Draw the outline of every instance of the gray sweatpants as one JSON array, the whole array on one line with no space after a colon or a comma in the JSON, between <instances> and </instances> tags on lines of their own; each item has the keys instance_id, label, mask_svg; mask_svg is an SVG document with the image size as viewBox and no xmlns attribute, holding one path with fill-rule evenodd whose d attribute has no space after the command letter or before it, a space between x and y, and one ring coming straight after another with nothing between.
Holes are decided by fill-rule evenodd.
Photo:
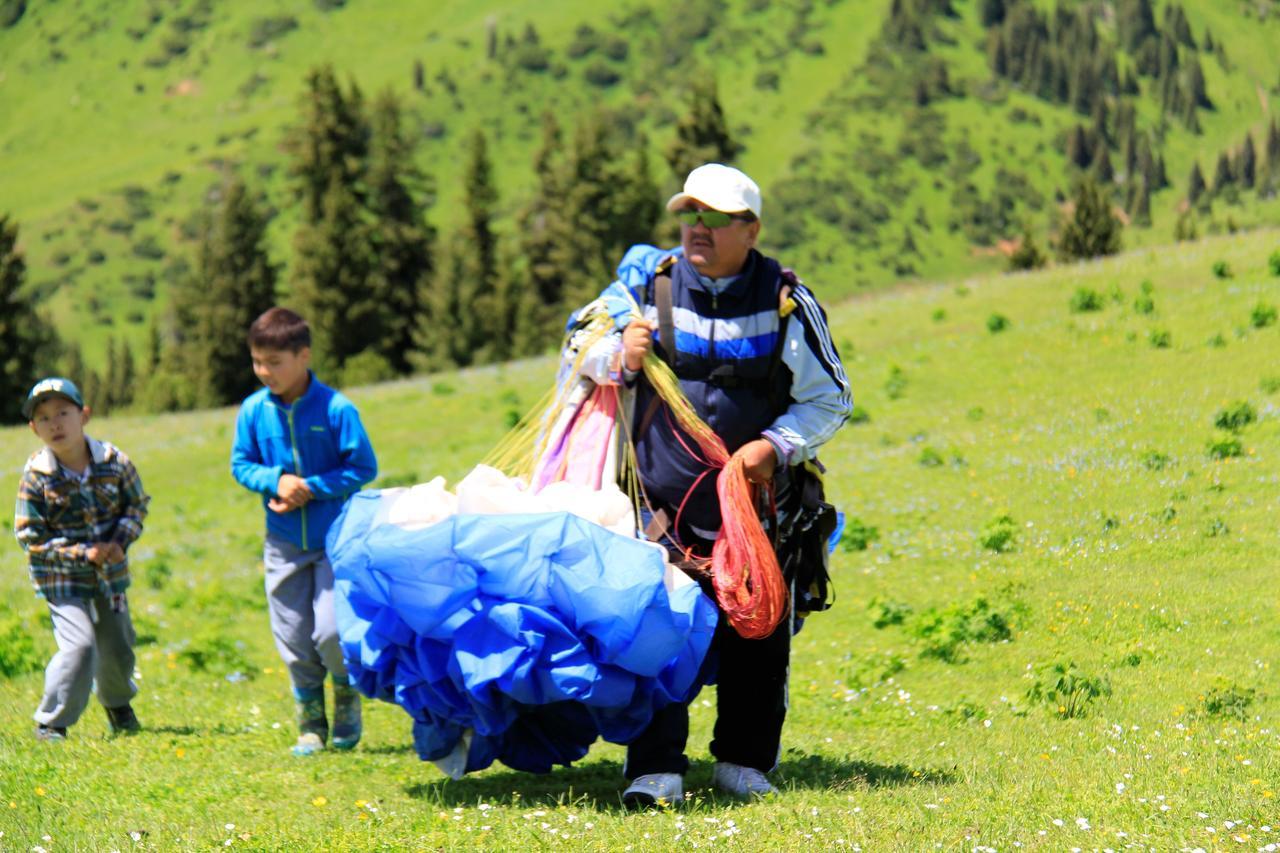
<instances>
[{"instance_id":1,"label":"gray sweatpants","mask_svg":"<svg viewBox=\"0 0 1280 853\"><path fill-rule=\"evenodd\" d=\"M98 699L106 708L116 708L128 704L137 693L137 687L132 678L135 665L134 651L135 631L126 605L120 612L112 611L109 597L98 595L92 600L68 599L47 600L58 650L46 668L44 694L33 719L38 723L59 728L75 725L85 709L95 682Z\"/></svg>"},{"instance_id":2,"label":"gray sweatpants","mask_svg":"<svg viewBox=\"0 0 1280 853\"><path fill-rule=\"evenodd\" d=\"M323 687L326 672L333 676L335 683L347 684L347 673L340 646L334 611L334 575L324 549L303 550L282 538L268 534L264 547L265 582L271 627L277 648L289 671L295 690L308 691Z\"/></svg>"}]
</instances>

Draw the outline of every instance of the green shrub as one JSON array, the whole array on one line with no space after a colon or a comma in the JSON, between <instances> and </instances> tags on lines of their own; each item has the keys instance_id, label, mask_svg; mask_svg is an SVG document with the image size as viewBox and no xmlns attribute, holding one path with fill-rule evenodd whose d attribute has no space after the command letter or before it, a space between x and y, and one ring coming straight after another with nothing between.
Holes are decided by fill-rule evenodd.
<instances>
[{"instance_id":1,"label":"green shrub","mask_svg":"<svg viewBox=\"0 0 1280 853\"><path fill-rule=\"evenodd\" d=\"M847 686L854 689L862 689L882 684L906 668L906 662L902 656L891 652L879 652L859 657L844 672L844 681Z\"/></svg>"},{"instance_id":2,"label":"green shrub","mask_svg":"<svg viewBox=\"0 0 1280 853\"><path fill-rule=\"evenodd\" d=\"M448 383L443 381L438 381L432 384L431 390L432 394L438 396L448 396L454 394L456 389Z\"/></svg>"},{"instance_id":3,"label":"green shrub","mask_svg":"<svg viewBox=\"0 0 1280 853\"><path fill-rule=\"evenodd\" d=\"M1278 316L1276 305L1264 302L1259 302L1253 308L1250 315L1250 323L1255 328L1261 329L1272 325L1276 323Z\"/></svg>"},{"instance_id":4,"label":"green shrub","mask_svg":"<svg viewBox=\"0 0 1280 853\"><path fill-rule=\"evenodd\" d=\"M602 60L597 59L590 63L583 71L584 79L590 84L599 88L606 88L616 85L621 79L619 72Z\"/></svg>"},{"instance_id":5,"label":"green shrub","mask_svg":"<svg viewBox=\"0 0 1280 853\"><path fill-rule=\"evenodd\" d=\"M1172 340L1171 333L1168 329L1160 328L1151 329L1148 336L1148 342L1153 348L1162 349L1170 349Z\"/></svg>"},{"instance_id":6,"label":"green shrub","mask_svg":"<svg viewBox=\"0 0 1280 853\"><path fill-rule=\"evenodd\" d=\"M910 627L910 632L924 643L920 657L942 660L948 663L959 663L964 661L963 646L970 643L995 643L1013 639L1008 615L995 609L985 598L980 597L967 605L958 604L941 610L933 608L921 614Z\"/></svg>"},{"instance_id":7,"label":"green shrub","mask_svg":"<svg viewBox=\"0 0 1280 853\"><path fill-rule=\"evenodd\" d=\"M1220 518L1216 518L1211 520L1206 524L1204 532L1205 538L1219 538L1229 535L1230 529L1226 522Z\"/></svg>"},{"instance_id":8,"label":"green shrub","mask_svg":"<svg viewBox=\"0 0 1280 853\"><path fill-rule=\"evenodd\" d=\"M902 625L913 612L911 606L903 602L882 600L877 598L871 601L869 608L873 613L873 624L875 628L882 629L894 625Z\"/></svg>"},{"instance_id":9,"label":"green shrub","mask_svg":"<svg viewBox=\"0 0 1280 853\"><path fill-rule=\"evenodd\" d=\"M41 670L46 663L37 650L32 637L24 623L14 616L0 616L0 678L9 679Z\"/></svg>"},{"instance_id":10,"label":"green shrub","mask_svg":"<svg viewBox=\"0 0 1280 853\"><path fill-rule=\"evenodd\" d=\"M1029 701L1049 705L1061 719L1084 717L1090 705L1100 697L1111 695L1111 686L1105 677L1088 675L1078 668L1073 661L1036 667L1034 683L1026 695Z\"/></svg>"},{"instance_id":11,"label":"green shrub","mask_svg":"<svg viewBox=\"0 0 1280 853\"><path fill-rule=\"evenodd\" d=\"M1218 428L1239 434L1247 426L1257 421L1257 411L1248 401L1239 400L1220 410L1215 414L1214 425Z\"/></svg>"},{"instance_id":12,"label":"green shrub","mask_svg":"<svg viewBox=\"0 0 1280 853\"><path fill-rule=\"evenodd\" d=\"M884 385L884 389L887 397L892 400L900 399L904 395L908 382L905 372L898 365L894 365L890 368L889 373Z\"/></svg>"},{"instance_id":13,"label":"green shrub","mask_svg":"<svg viewBox=\"0 0 1280 853\"><path fill-rule=\"evenodd\" d=\"M922 449L917 462L924 467L941 467L946 463L943 455L933 447L927 446Z\"/></svg>"},{"instance_id":14,"label":"green shrub","mask_svg":"<svg viewBox=\"0 0 1280 853\"><path fill-rule=\"evenodd\" d=\"M855 404L850 413L848 421L851 424L864 424L871 422L871 416L868 410L861 405Z\"/></svg>"},{"instance_id":15,"label":"green shrub","mask_svg":"<svg viewBox=\"0 0 1280 853\"><path fill-rule=\"evenodd\" d=\"M1169 467L1173 464L1173 460L1171 456L1154 450L1147 450L1141 456L1141 462L1148 470L1159 471Z\"/></svg>"},{"instance_id":16,"label":"green shrub","mask_svg":"<svg viewBox=\"0 0 1280 853\"><path fill-rule=\"evenodd\" d=\"M376 488L384 489L413 486L420 482L418 473L414 471L403 471L386 474L380 477L376 484Z\"/></svg>"},{"instance_id":17,"label":"green shrub","mask_svg":"<svg viewBox=\"0 0 1280 853\"><path fill-rule=\"evenodd\" d=\"M1069 308L1072 313L1083 313L1101 311L1104 305L1104 297L1097 291L1090 288L1081 287L1076 290L1069 302Z\"/></svg>"},{"instance_id":18,"label":"green shrub","mask_svg":"<svg viewBox=\"0 0 1280 853\"><path fill-rule=\"evenodd\" d=\"M157 555L146 562L143 575L146 585L153 590L162 590L168 583L172 577L172 570L166 556Z\"/></svg>"},{"instance_id":19,"label":"green shrub","mask_svg":"<svg viewBox=\"0 0 1280 853\"><path fill-rule=\"evenodd\" d=\"M1260 390L1267 394L1273 394L1280 391L1280 376L1276 375L1272 375L1261 378L1260 382Z\"/></svg>"},{"instance_id":20,"label":"green shrub","mask_svg":"<svg viewBox=\"0 0 1280 853\"><path fill-rule=\"evenodd\" d=\"M841 536L843 551L866 551L871 542L878 540L879 536L878 528L867 524L857 517L847 517L844 530Z\"/></svg>"},{"instance_id":21,"label":"green shrub","mask_svg":"<svg viewBox=\"0 0 1280 853\"><path fill-rule=\"evenodd\" d=\"M14 26L22 17L26 9L26 0L0 0L0 28L9 28Z\"/></svg>"},{"instance_id":22,"label":"green shrub","mask_svg":"<svg viewBox=\"0 0 1280 853\"><path fill-rule=\"evenodd\" d=\"M1212 268L1212 272L1215 277L1219 279L1225 279L1233 277L1233 273L1228 263L1223 260L1218 260L1213 263Z\"/></svg>"},{"instance_id":23,"label":"green shrub","mask_svg":"<svg viewBox=\"0 0 1280 853\"><path fill-rule=\"evenodd\" d=\"M1000 515L988 523L979 536L979 544L985 549L998 553L1004 553L1012 549L1017 526L1009 515Z\"/></svg>"},{"instance_id":24,"label":"green shrub","mask_svg":"<svg viewBox=\"0 0 1280 853\"><path fill-rule=\"evenodd\" d=\"M1155 312L1155 303L1151 296L1146 294L1142 294L1135 298L1133 306L1135 312L1142 315L1149 315Z\"/></svg>"},{"instance_id":25,"label":"green shrub","mask_svg":"<svg viewBox=\"0 0 1280 853\"><path fill-rule=\"evenodd\" d=\"M1009 328L1010 322L1006 316L998 313L993 313L986 319L986 327L990 333L995 334L1002 332Z\"/></svg>"},{"instance_id":26,"label":"green shrub","mask_svg":"<svg viewBox=\"0 0 1280 853\"><path fill-rule=\"evenodd\" d=\"M931 319L935 322L941 322L945 320L947 316L947 311L943 308L936 308L931 315Z\"/></svg>"},{"instance_id":27,"label":"green shrub","mask_svg":"<svg viewBox=\"0 0 1280 853\"><path fill-rule=\"evenodd\" d=\"M1227 345L1227 341L1224 335L1220 331L1207 340L1207 345L1213 348L1223 348Z\"/></svg>"},{"instance_id":28,"label":"green shrub","mask_svg":"<svg viewBox=\"0 0 1280 853\"><path fill-rule=\"evenodd\" d=\"M1252 688L1243 688L1233 683L1220 681L1203 695L1201 704L1205 715L1212 717L1228 717L1243 721L1246 717L1249 708L1254 702L1256 691Z\"/></svg>"},{"instance_id":29,"label":"green shrub","mask_svg":"<svg viewBox=\"0 0 1280 853\"><path fill-rule=\"evenodd\" d=\"M251 48L257 49L287 34L298 27L298 22L296 18L290 15L258 17L251 22L248 43Z\"/></svg>"},{"instance_id":30,"label":"green shrub","mask_svg":"<svg viewBox=\"0 0 1280 853\"><path fill-rule=\"evenodd\" d=\"M1274 276L1280 277L1280 248L1270 255L1268 262L1270 273Z\"/></svg>"},{"instance_id":31,"label":"green shrub","mask_svg":"<svg viewBox=\"0 0 1280 853\"><path fill-rule=\"evenodd\" d=\"M1207 443L1207 453L1211 459L1225 459L1243 456L1243 446L1241 440L1235 435L1216 436Z\"/></svg>"}]
</instances>

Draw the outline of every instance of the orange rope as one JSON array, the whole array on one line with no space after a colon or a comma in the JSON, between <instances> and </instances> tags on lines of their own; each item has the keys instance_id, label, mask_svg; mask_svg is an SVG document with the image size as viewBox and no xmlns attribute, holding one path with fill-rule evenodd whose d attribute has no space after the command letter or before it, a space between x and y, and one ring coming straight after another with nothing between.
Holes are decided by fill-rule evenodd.
<instances>
[{"instance_id":1,"label":"orange rope","mask_svg":"<svg viewBox=\"0 0 1280 853\"><path fill-rule=\"evenodd\" d=\"M717 491L720 501L722 526L713 547L711 564L712 580L718 603L739 635L747 639L759 639L770 636L787 613L788 594L773 545L764 531L755 507L755 487L746 478L744 460L738 455L731 456L719 436L698 416L680 389L679 382L665 362L650 351L643 364L651 385L669 407L680 428L695 440L711 466L720 469L717 479Z\"/></svg>"}]
</instances>

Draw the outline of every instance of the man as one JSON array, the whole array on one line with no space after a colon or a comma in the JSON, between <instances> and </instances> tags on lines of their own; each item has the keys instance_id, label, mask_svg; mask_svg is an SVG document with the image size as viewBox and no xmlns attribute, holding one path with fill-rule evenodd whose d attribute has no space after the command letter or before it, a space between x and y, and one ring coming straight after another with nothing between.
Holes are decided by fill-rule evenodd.
<instances>
[{"instance_id":1,"label":"man","mask_svg":"<svg viewBox=\"0 0 1280 853\"><path fill-rule=\"evenodd\" d=\"M645 245L631 248L619 269L619 281L644 308L644 316L588 354L585 372L602 382L620 382L635 389L633 435L639 474L653 518L646 517L648 535L680 553L708 557L722 522L714 475L639 374L646 356L656 343L698 414L744 462L749 481L772 485L780 519L797 507L792 468L815 458L816 451L847 420L852 404L849 383L829 333L824 312L807 289L791 273L755 249L761 226L761 196L758 186L742 171L716 163L695 168L667 206L681 222L681 249L666 253ZM748 641L737 634L722 615L711 652L716 662L718 715L710 750L717 760L713 777L716 787L741 797L762 796L774 791L765 774L776 767L787 704L787 680L792 624L785 618L768 638ZM682 801L688 730L688 705L674 704L661 709L641 736L629 745L625 771L631 782L622 799L634 808Z\"/></svg>"}]
</instances>

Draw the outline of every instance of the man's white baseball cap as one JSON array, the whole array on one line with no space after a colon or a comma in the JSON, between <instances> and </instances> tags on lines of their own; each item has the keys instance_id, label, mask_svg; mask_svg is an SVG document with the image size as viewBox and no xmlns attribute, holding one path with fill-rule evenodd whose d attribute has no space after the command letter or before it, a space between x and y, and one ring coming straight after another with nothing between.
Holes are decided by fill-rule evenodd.
<instances>
[{"instance_id":1,"label":"man's white baseball cap","mask_svg":"<svg viewBox=\"0 0 1280 853\"><path fill-rule=\"evenodd\" d=\"M668 211L676 211L691 200L699 202L714 210L729 213L738 213L750 211L759 219L761 214L761 195L758 185L748 176L738 169L718 163L710 163L698 167L690 172L684 184L683 191L672 196L667 205Z\"/></svg>"}]
</instances>

